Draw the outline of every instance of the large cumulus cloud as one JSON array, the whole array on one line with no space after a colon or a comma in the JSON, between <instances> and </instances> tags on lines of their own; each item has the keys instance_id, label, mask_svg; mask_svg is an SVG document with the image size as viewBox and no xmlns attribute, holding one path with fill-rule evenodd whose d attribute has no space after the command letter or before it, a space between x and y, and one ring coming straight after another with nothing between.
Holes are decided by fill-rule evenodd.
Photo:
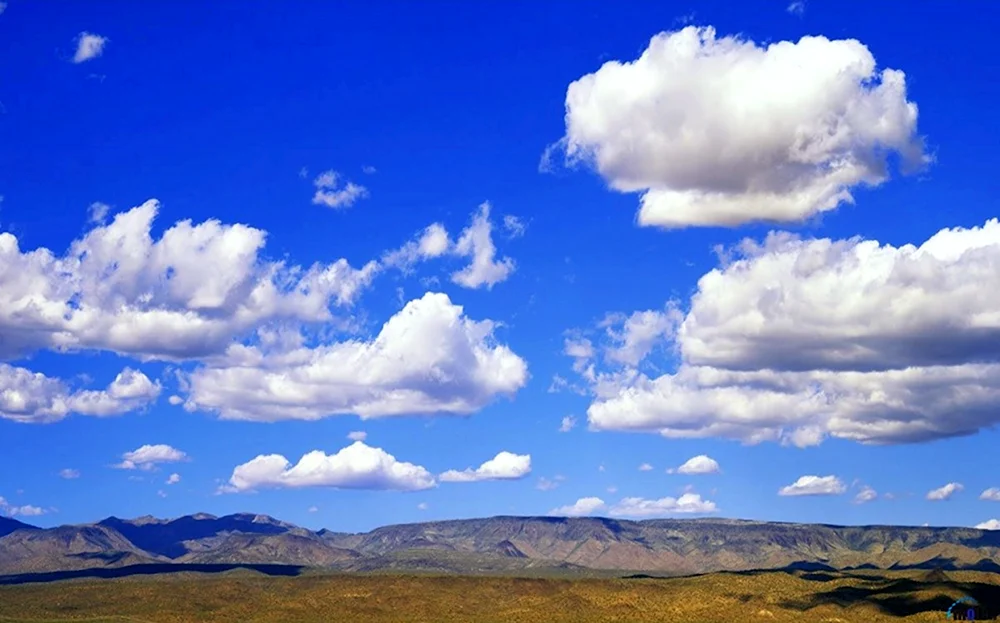
<instances>
[{"instance_id":1,"label":"large cumulus cloud","mask_svg":"<svg viewBox=\"0 0 1000 623\"><path fill-rule=\"evenodd\" d=\"M876 185L888 178L888 156L896 152L910 168L929 161L917 132L917 106L907 99L905 75L901 70L878 68L872 52L859 41L811 37L762 45L734 36L717 37L714 28L690 28L657 34L638 58L629 62L611 61L570 84L565 98L565 137L557 144L569 163L590 163L615 191L641 193L639 224L669 228L712 225L732 226L752 221L797 222L853 201L851 191L858 185ZM542 162L548 165L557 150L550 148Z\"/></svg>"},{"instance_id":2,"label":"large cumulus cloud","mask_svg":"<svg viewBox=\"0 0 1000 623\"><path fill-rule=\"evenodd\" d=\"M867 443L916 442L972 433L1000 422L1000 295L996 267L1000 265L1000 223L993 219L980 227L944 229L922 244L897 247L867 240L802 240L787 234L773 234L763 243L743 242L727 263L703 277L672 342L679 357L675 372L651 376L640 368L603 367L594 358L573 364L590 383L595 398L587 413L592 428L607 430L636 430L656 432L669 437L728 437L750 442L772 440L804 446L820 443L827 435Z\"/></svg>"}]
</instances>

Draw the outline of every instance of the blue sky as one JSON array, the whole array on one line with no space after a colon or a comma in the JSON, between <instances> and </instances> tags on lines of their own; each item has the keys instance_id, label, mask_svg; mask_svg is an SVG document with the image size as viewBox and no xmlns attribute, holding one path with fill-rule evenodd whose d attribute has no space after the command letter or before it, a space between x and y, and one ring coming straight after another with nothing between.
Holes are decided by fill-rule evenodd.
<instances>
[{"instance_id":1,"label":"blue sky","mask_svg":"<svg viewBox=\"0 0 1000 623\"><path fill-rule=\"evenodd\" d=\"M967 26L997 24L1000 10L987 2L961 12L942 0L899 9L860 3L578 3L571 12L558 3L357 3L310 7L220 2L192 11L174 2L62 3L57 10L24 0L9 0L0 18L0 511L39 525L92 521L101 517L254 511L315 528L360 531L390 523L503 514L588 513L626 517L713 515L804 522L978 525L1000 516L1000 482L989 467L1000 407L1000 289L992 285L1000 259L995 149L1000 133L989 112L1000 96L1000 72L990 43Z\"/></svg>"}]
</instances>

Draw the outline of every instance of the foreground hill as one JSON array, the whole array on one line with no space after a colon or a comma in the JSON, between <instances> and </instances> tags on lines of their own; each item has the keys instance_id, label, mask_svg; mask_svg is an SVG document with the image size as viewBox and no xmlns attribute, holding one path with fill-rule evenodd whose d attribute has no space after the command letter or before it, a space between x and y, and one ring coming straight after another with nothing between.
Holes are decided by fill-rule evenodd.
<instances>
[{"instance_id":1,"label":"foreground hill","mask_svg":"<svg viewBox=\"0 0 1000 623\"><path fill-rule=\"evenodd\" d=\"M148 517L131 520L110 517L95 524L42 529L16 522L0 524L0 529L11 529L0 537L0 575L146 564L279 564L329 568L346 571L427 570L461 573L542 570L565 573L610 570L677 575L720 571L793 567L801 569L971 569L1000 572L1000 532L965 528L869 526L850 527L718 519L623 521L601 518L499 517L390 526L359 534L309 530L262 515L240 514L218 517L201 514L166 520Z\"/></svg>"},{"instance_id":2,"label":"foreground hill","mask_svg":"<svg viewBox=\"0 0 1000 623\"><path fill-rule=\"evenodd\" d=\"M90 579L0 587L0 621L111 621L241 623L248 621L411 623L418 621L441 623L594 623L612 621L636 623L837 623L942 622L950 605L963 595L979 602L974 620L990 620L1000 602L1000 576L964 571L929 576L924 572L773 572L722 573L670 579L625 578L581 579L465 576L448 577L407 574L305 574L300 577L269 577L242 571L219 575L179 574L151 580L135 579L110 582Z\"/></svg>"}]
</instances>

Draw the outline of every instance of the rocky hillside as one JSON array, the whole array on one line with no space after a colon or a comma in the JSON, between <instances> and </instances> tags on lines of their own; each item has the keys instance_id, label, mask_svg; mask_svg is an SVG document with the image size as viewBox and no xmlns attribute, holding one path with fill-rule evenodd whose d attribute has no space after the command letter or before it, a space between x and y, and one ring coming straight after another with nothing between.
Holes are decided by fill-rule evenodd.
<instances>
[{"instance_id":1,"label":"rocky hillside","mask_svg":"<svg viewBox=\"0 0 1000 623\"><path fill-rule=\"evenodd\" d=\"M167 520L145 517L129 521L112 517L90 525L40 529L7 519L0 520L0 574L67 570L155 563L164 564L272 563L362 571L389 569L424 569L453 572L512 571L543 568L568 572L592 569L681 574L814 564L837 568L860 567L903 567L1000 569L1000 532L975 529L877 526L847 527L715 519L623 521L601 518L501 517L389 526L361 534L308 530L263 515L239 514L222 517L200 514Z\"/></svg>"}]
</instances>

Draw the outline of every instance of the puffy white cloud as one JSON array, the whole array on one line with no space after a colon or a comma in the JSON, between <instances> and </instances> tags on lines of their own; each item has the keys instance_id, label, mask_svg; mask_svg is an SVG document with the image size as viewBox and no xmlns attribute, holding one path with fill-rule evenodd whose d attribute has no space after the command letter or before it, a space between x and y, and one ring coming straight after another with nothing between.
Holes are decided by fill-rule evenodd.
<instances>
[{"instance_id":1,"label":"puffy white cloud","mask_svg":"<svg viewBox=\"0 0 1000 623\"><path fill-rule=\"evenodd\" d=\"M398 268L405 271L410 270L414 264L429 259L439 257L448 253L452 246L447 230L439 223L434 223L427 227L415 238L398 249L386 253L382 259L383 265Z\"/></svg>"},{"instance_id":2,"label":"puffy white cloud","mask_svg":"<svg viewBox=\"0 0 1000 623\"><path fill-rule=\"evenodd\" d=\"M306 510L310 513L315 513L319 511L319 508L316 506L311 506Z\"/></svg>"},{"instance_id":3,"label":"puffy white cloud","mask_svg":"<svg viewBox=\"0 0 1000 623\"><path fill-rule=\"evenodd\" d=\"M428 510L429 506L427 503L423 502L419 503L418 502L417 509L423 511L424 511Z\"/></svg>"},{"instance_id":4,"label":"puffy white cloud","mask_svg":"<svg viewBox=\"0 0 1000 623\"><path fill-rule=\"evenodd\" d=\"M174 406L178 406L184 404L184 399L177 395L171 395L168 399L169 404Z\"/></svg>"},{"instance_id":5,"label":"puffy white cloud","mask_svg":"<svg viewBox=\"0 0 1000 623\"><path fill-rule=\"evenodd\" d=\"M243 225L225 225L213 219L195 225L185 219L170 226L157 241L151 237L151 228L160 206L154 199L128 211L117 214L109 225L92 228L59 258L45 248L22 252L14 235L0 232L0 358L14 358L45 348L66 351L89 349L107 350L144 359L187 359L219 354L235 339L268 322L287 321L323 323L332 321L331 305L350 306L379 270L377 261L355 270L344 259L328 264L315 264L307 268L260 259L266 232Z\"/></svg>"},{"instance_id":6,"label":"puffy white cloud","mask_svg":"<svg viewBox=\"0 0 1000 623\"><path fill-rule=\"evenodd\" d=\"M609 514L614 517L646 517L679 514L704 514L717 512L718 508L714 502L707 500L703 500L699 494L690 492L682 494L679 498L667 497L653 500L636 497L626 497L609 509Z\"/></svg>"},{"instance_id":7,"label":"puffy white cloud","mask_svg":"<svg viewBox=\"0 0 1000 623\"><path fill-rule=\"evenodd\" d=\"M578 500L573 504L556 508L548 513L552 516L561 516L572 517L585 516L604 511L607 509L607 505L602 499L595 497L586 497Z\"/></svg>"},{"instance_id":8,"label":"puffy white cloud","mask_svg":"<svg viewBox=\"0 0 1000 623\"><path fill-rule=\"evenodd\" d=\"M489 217L491 208L489 202L484 202L474 214L471 222L463 231L455 244L453 252L457 255L470 258L470 263L464 268L452 274L451 278L453 282L461 286L474 289L482 287L490 289L496 284L505 280L515 271L516 266L514 260L508 257L496 258L497 251L492 238L492 224Z\"/></svg>"},{"instance_id":9,"label":"puffy white cloud","mask_svg":"<svg viewBox=\"0 0 1000 623\"><path fill-rule=\"evenodd\" d=\"M927 493L926 499L932 501L942 501L950 499L954 494L963 490L964 486L961 483L951 482L938 488L932 490Z\"/></svg>"},{"instance_id":10,"label":"puffy white cloud","mask_svg":"<svg viewBox=\"0 0 1000 623\"><path fill-rule=\"evenodd\" d=\"M876 491L869 486L864 486L855 496L853 500L855 504L863 504L877 499L878 495Z\"/></svg>"},{"instance_id":11,"label":"puffy white cloud","mask_svg":"<svg viewBox=\"0 0 1000 623\"><path fill-rule=\"evenodd\" d=\"M813 475L806 475L801 477L793 484L783 487L779 490L778 494L782 496L802 496L835 495L843 494L847 488L844 484L838 477L831 475L822 477Z\"/></svg>"},{"instance_id":12,"label":"puffy white cloud","mask_svg":"<svg viewBox=\"0 0 1000 623\"><path fill-rule=\"evenodd\" d=\"M383 254L382 266L396 268L409 273L416 263L444 256L467 258L469 262L466 266L451 274L452 281L460 286L473 289L484 287L490 289L496 284L507 279L516 269L516 263L509 257L497 258L497 249L492 237L493 225L490 219L491 205L487 202L480 205L474 213L468 226L462 230L457 240L453 242L444 226L439 223L433 223L401 247ZM503 226L510 237L523 236L525 225L518 219L509 215L504 218Z\"/></svg>"},{"instance_id":13,"label":"puffy white cloud","mask_svg":"<svg viewBox=\"0 0 1000 623\"><path fill-rule=\"evenodd\" d=\"M1000 488L988 488L982 492L979 498L981 500L992 501L996 501L1000 502Z\"/></svg>"},{"instance_id":14,"label":"puffy white cloud","mask_svg":"<svg viewBox=\"0 0 1000 623\"><path fill-rule=\"evenodd\" d=\"M0 495L0 515L14 516L18 515L25 516L37 516L45 514L45 510L37 506L29 505L24 505L18 506L11 504L4 498Z\"/></svg>"},{"instance_id":15,"label":"puffy white cloud","mask_svg":"<svg viewBox=\"0 0 1000 623\"><path fill-rule=\"evenodd\" d=\"M165 484L170 485L176 484L181 481L181 477L178 473L173 473L167 479Z\"/></svg>"},{"instance_id":16,"label":"puffy white cloud","mask_svg":"<svg viewBox=\"0 0 1000 623\"><path fill-rule=\"evenodd\" d=\"M563 433L571 431L575 426L577 422L575 417L571 416L564 416L561 421L559 432L563 432Z\"/></svg>"},{"instance_id":17,"label":"puffy white cloud","mask_svg":"<svg viewBox=\"0 0 1000 623\"><path fill-rule=\"evenodd\" d=\"M703 276L679 333L686 360L693 364L745 370L766 367L784 370L887 370L914 366L949 365L998 358L996 343L1000 333L1000 293L984 292L980 284L989 279L1000 256L1000 222L993 218L981 227L943 229L919 246L905 245L898 248L872 240L803 240L789 233L771 233L762 244L744 240L730 263Z\"/></svg>"},{"instance_id":18,"label":"puffy white cloud","mask_svg":"<svg viewBox=\"0 0 1000 623\"><path fill-rule=\"evenodd\" d=\"M648 463L643 463L639 465L638 470L641 471L651 471L654 469L652 465Z\"/></svg>"},{"instance_id":19,"label":"puffy white cloud","mask_svg":"<svg viewBox=\"0 0 1000 623\"><path fill-rule=\"evenodd\" d=\"M676 469L669 469L667 473L674 473L690 475L720 473L720 468L719 463L707 455L698 455L688 460Z\"/></svg>"},{"instance_id":20,"label":"puffy white cloud","mask_svg":"<svg viewBox=\"0 0 1000 623\"><path fill-rule=\"evenodd\" d=\"M990 519L990 520L977 524L975 528L983 530L1000 530L1000 520L996 519Z\"/></svg>"},{"instance_id":21,"label":"puffy white cloud","mask_svg":"<svg viewBox=\"0 0 1000 623\"><path fill-rule=\"evenodd\" d=\"M316 177L313 183L316 189L312 201L316 205L321 205L334 209L338 209L350 207L359 200L368 196L368 191L365 187L348 181L341 186L341 177L339 173L333 170L327 170Z\"/></svg>"},{"instance_id":22,"label":"puffy white cloud","mask_svg":"<svg viewBox=\"0 0 1000 623\"><path fill-rule=\"evenodd\" d=\"M59 471L59 476L64 479L75 479L79 478L81 474L78 470L70 468L66 468Z\"/></svg>"},{"instance_id":23,"label":"puffy white cloud","mask_svg":"<svg viewBox=\"0 0 1000 623\"><path fill-rule=\"evenodd\" d=\"M444 294L429 293L411 302L384 324L379 334L371 341L352 340L309 348L303 347L273 352L256 347L231 348L228 357L194 370L189 379L188 408L216 411L225 419L272 421L287 419L312 420L338 414L357 414L363 418L430 413L470 414L502 395L512 395L528 381L527 364L508 347L494 342L492 321L473 321Z\"/></svg>"},{"instance_id":24,"label":"puffy white cloud","mask_svg":"<svg viewBox=\"0 0 1000 623\"><path fill-rule=\"evenodd\" d=\"M186 453L182 451L165 444L146 444L135 450L127 452L122 455L122 462L113 467L121 469L132 469L153 470L158 464L179 462L188 460Z\"/></svg>"},{"instance_id":25,"label":"puffy white cloud","mask_svg":"<svg viewBox=\"0 0 1000 623\"><path fill-rule=\"evenodd\" d=\"M491 480L511 480L523 478L531 472L531 455L519 455L505 451L501 451L494 458L485 462L478 468L468 468L462 471L450 470L443 473L438 477L441 482L473 482Z\"/></svg>"},{"instance_id":26,"label":"puffy white cloud","mask_svg":"<svg viewBox=\"0 0 1000 623\"><path fill-rule=\"evenodd\" d=\"M365 441L367 437L367 433L363 431L353 431L347 434L347 439L354 441Z\"/></svg>"},{"instance_id":27,"label":"puffy white cloud","mask_svg":"<svg viewBox=\"0 0 1000 623\"><path fill-rule=\"evenodd\" d=\"M942 230L920 245L891 246L863 240L801 240L789 234L771 234L764 243L743 242L723 265L702 277L673 343L682 361L674 372L650 379L629 366L613 372L596 371L591 363L574 362L596 397L587 414L592 428L599 430L645 430L671 437L729 437L752 443L771 440L803 447L819 444L829 436L869 443L906 443L967 434L1000 423L1000 296L980 286L991 279L1000 257L1000 222L993 219L980 228Z\"/></svg>"},{"instance_id":28,"label":"puffy white cloud","mask_svg":"<svg viewBox=\"0 0 1000 623\"><path fill-rule=\"evenodd\" d=\"M684 316L679 310L672 306L663 311L651 310L635 312L625 318L613 314L603 323L613 343L607 348L606 357L611 361L631 366L637 366L653 349L658 344L674 337L674 333Z\"/></svg>"},{"instance_id":29,"label":"puffy white cloud","mask_svg":"<svg viewBox=\"0 0 1000 623\"><path fill-rule=\"evenodd\" d=\"M77 37L76 41L77 47L72 62L78 64L96 58L102 54L108 41L106 37L87 32L81 32Z\"/></svg>"},{"instance_id":30,"label":"puffy white cloud","mask_svg":"<svg viewBox=\"0 0 1000 623\"><path fill-rule=\"evenodd\" d=\"M123 369L105 390L71 390L64 381L0 362L0 418L27 423L47 423L60 420L71 414L87 415L100 417L119 415L140 409L155 401L161 390L159 383L152 381L141 372L127 368Z\"/></svg>"},{"instance_id":31,"label":"puffy white cloud","mask_svg":"<svg viewBox=\"0 0 1000 623\"><path fill-rule=\"evenodd\" d=\"M382 449L368 446L359 440L332 455L328 455L319 450L306 453L294 466L283 456L275 454L258 456L250 461L236 467L223 492L240 492L263 488L329 487L347 489L421 490L436 486L434 477L422 466L400 461Z\"/></svg>"},{"instance_id":32,"label":"puffy white cloud","mask_svg":"<svg viewBox=\"0 0 1000 623\"><path fill-rule=\"evenodd\" d=\"M860 41L804 37L797 42L781 41L763 47L737 37L717 37L714 29L691 27L655 35L639 58L631 62L612 61L569 85L566 97L566 134L557 146L565 150L567 163L590 162L615 191L642 193L638 222L642 225L671 228L711 225L733 226L752 221L799 221L852 201L851 189L861 184L876 185L888 178L888 156L895 151L910 167L926 163L922 141L917 135L917 106L907 100L904 72L891 69L877 70L873 54Z\"/></svg>"}]
</instances>

